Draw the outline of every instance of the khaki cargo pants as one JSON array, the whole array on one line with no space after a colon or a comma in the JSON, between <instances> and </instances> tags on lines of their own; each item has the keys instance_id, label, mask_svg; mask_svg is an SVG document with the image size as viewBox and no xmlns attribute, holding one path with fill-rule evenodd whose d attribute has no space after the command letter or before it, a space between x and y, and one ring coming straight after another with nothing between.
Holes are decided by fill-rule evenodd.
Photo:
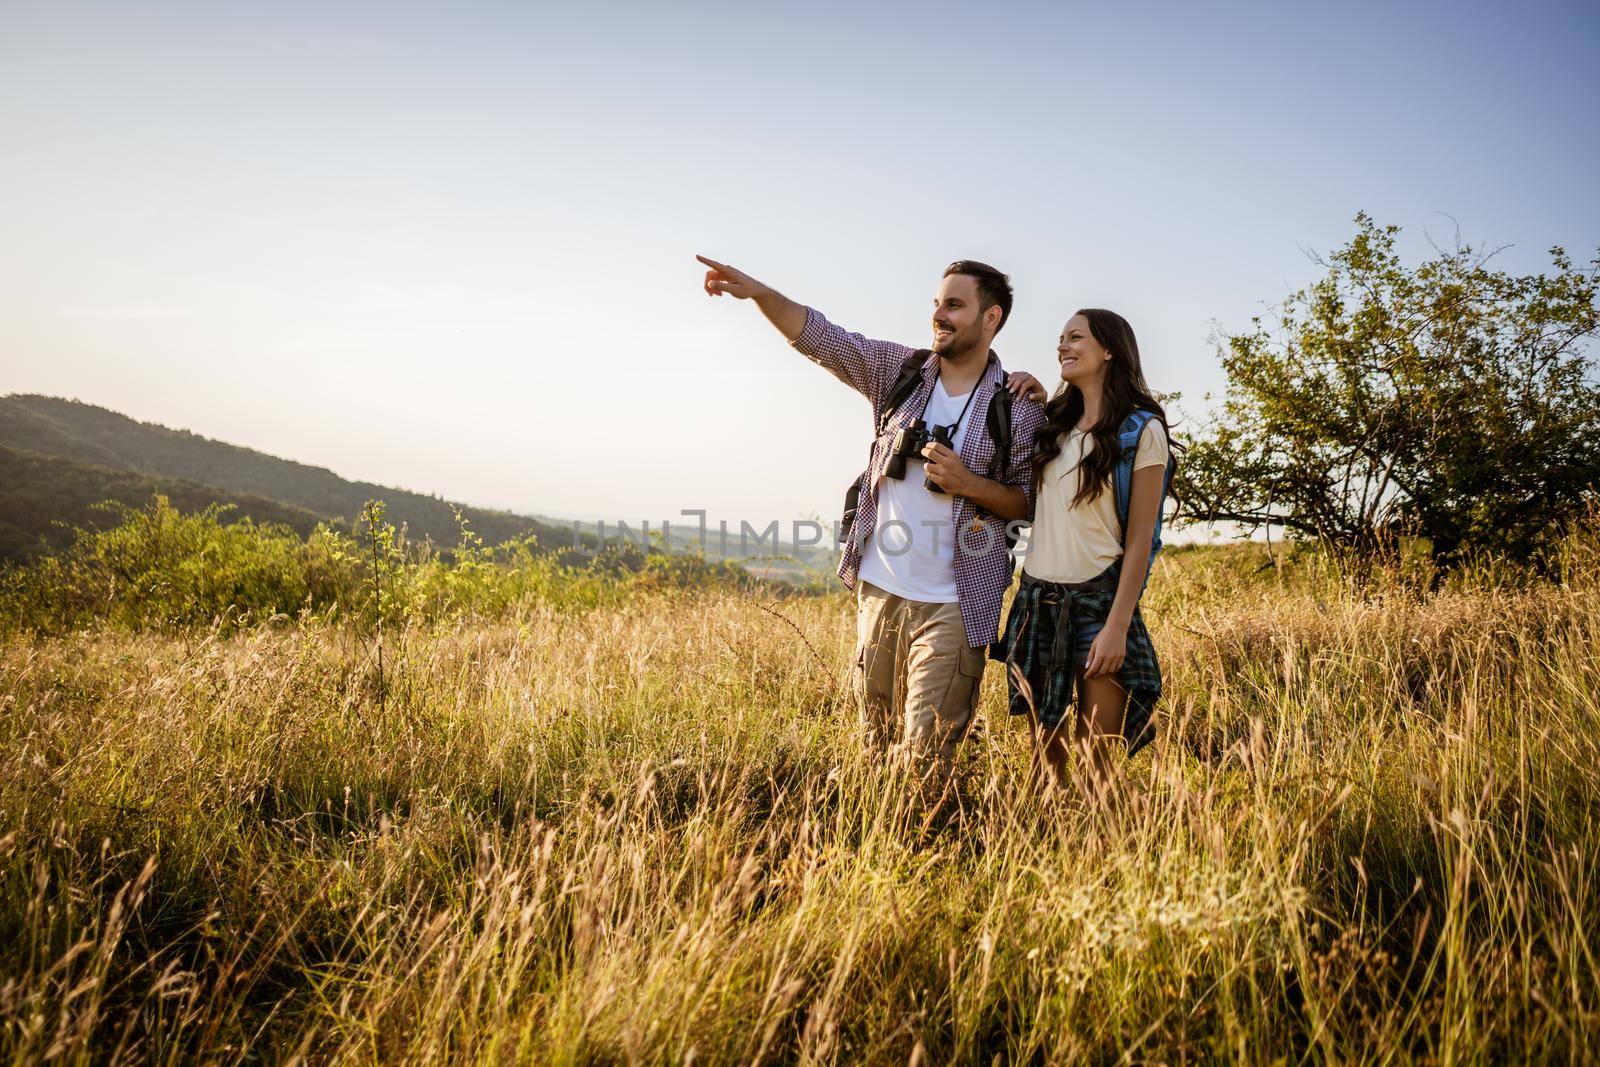
<instances>
[{"instance_id":1,"label":"khaki cargo pants","mask_svg":"<svg viewBox=\"0 0 1600 1067\"><path fill-rule=\"evenodd\" d=\"M855 676L863 727L870 746L882 752L901 750L932 759L941 777L948 775L957 746L968 732L975 712L987 649L969 647L958 604L912 602L863 581L857 581L858 637Z\"/></svg>"}]
</instances>

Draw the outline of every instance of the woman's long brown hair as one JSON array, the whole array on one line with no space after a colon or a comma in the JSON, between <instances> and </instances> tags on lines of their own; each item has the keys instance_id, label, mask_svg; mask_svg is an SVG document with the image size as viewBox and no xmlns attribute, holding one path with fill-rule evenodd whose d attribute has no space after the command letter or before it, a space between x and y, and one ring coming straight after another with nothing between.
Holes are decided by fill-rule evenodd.
<instances>
[{"instance_id":1,"label":"woman's long brown hair","mask_svg":"<svg viewBox=\"0 0 1600 1067\"><path fill-rule=\"evenodd\" d=\"M1089 432L1094 445L1083 458L1075 504L1091 502L1107 489L1120 452L1117 437L1122 424L1136 410L1150 410L1159 418L1164 430L1169 429L1165 412L1144 380L1137 341L1131 325L1119 314L1105 309L1089 308L1075 312L1087 320L1092 335L1112 356L1106 367L1103 401L1099 418ZM1034 485L1038 490L1046 465L1061 453L1063 435L1071 431L1082 416L1084 407L1083 394L1069 382L1045 406L1046 421L1035 438Z\"/></svg>"}]
</instances>

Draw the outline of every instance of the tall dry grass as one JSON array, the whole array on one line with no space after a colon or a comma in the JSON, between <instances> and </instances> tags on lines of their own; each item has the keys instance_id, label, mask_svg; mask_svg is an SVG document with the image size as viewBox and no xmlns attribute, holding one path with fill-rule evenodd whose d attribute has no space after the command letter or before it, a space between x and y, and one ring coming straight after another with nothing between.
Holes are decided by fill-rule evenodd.
<instances>
[{"instance_id":1,"label":"tall dry grass","mask_svg":"<svg viewBox=\"0 0 1600 1067\"><path fill-rule=\"evenodd\" d=\"M1400 577L1355 590L1315 559L1262 575L1216 551L1169 552L1149 593L1148 616L1169 676L1161 739L1127 767L1129 801L1107 812L1038 797L1027 788L1027 737L1004 713L999 670L985 680L982 728L963 753L959 804L927 818L903 772L862 754L844 681L853 614L844 596L767 603L750 593L643 593L621 605L565 612L527 600L506 618L390 634L383 701L370 645L356 628L316 622L237 633L10 635L0 647L0 1047L11 1062L200 1061L651 1063L772 1062L1467 1062L1582 1059L1600 1029L1600 837L1593 818L1600 798L1600 545L1574 540L1561 582L1536 584L1485 571L1428 593Z\"/></svg>"}]
</instances>

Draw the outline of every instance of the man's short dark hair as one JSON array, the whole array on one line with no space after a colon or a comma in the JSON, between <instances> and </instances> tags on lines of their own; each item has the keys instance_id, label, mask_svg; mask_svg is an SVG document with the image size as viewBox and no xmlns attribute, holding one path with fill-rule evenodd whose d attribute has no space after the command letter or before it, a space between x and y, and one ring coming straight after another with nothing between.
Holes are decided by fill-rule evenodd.
<instances>
[{"instance_id":1,"label":"man's short dark hair","mask_svg":"<svg viewBox=\"0 0 1600 1067\"><path fill-rule=\"evenodd\" d=\"M941 276L964 275L974 278L980 297L980 314L992 306L1000 306L1002 314L996 332L1003 327L1012 309L1014 292L1008 275L985 263L969 260L957 260L948 266Z\"/></svg>"}]
</instances>

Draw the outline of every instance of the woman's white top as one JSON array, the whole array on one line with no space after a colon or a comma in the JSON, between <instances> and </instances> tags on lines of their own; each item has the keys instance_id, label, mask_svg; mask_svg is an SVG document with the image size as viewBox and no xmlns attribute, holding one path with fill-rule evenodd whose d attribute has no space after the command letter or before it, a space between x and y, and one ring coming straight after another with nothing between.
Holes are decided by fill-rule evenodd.
<instances>
[{"instance_id":1,"label":"woman's white top","mask_svg":"<svg viewBox=\"0 0 1600 1067\"><path fill-rule=\"evenodd\" d=\"M1061 453L1045 466L1036 500L1035 514L1024 563L1025 572L1037 578L1064 583L1083 582L1098 576L1122 554L1122 533L1116 510L1114 488L1109 480L1101 493L1089 503L1075 503L1082 460L1093 447L1093 439L1087 432L1075 429L1062 436ZM1167 464L1169 450L1168 437L1159 420L1153 419L1146 424L1134 459L1134 470Z\"/></svg>"}]
</instances>

